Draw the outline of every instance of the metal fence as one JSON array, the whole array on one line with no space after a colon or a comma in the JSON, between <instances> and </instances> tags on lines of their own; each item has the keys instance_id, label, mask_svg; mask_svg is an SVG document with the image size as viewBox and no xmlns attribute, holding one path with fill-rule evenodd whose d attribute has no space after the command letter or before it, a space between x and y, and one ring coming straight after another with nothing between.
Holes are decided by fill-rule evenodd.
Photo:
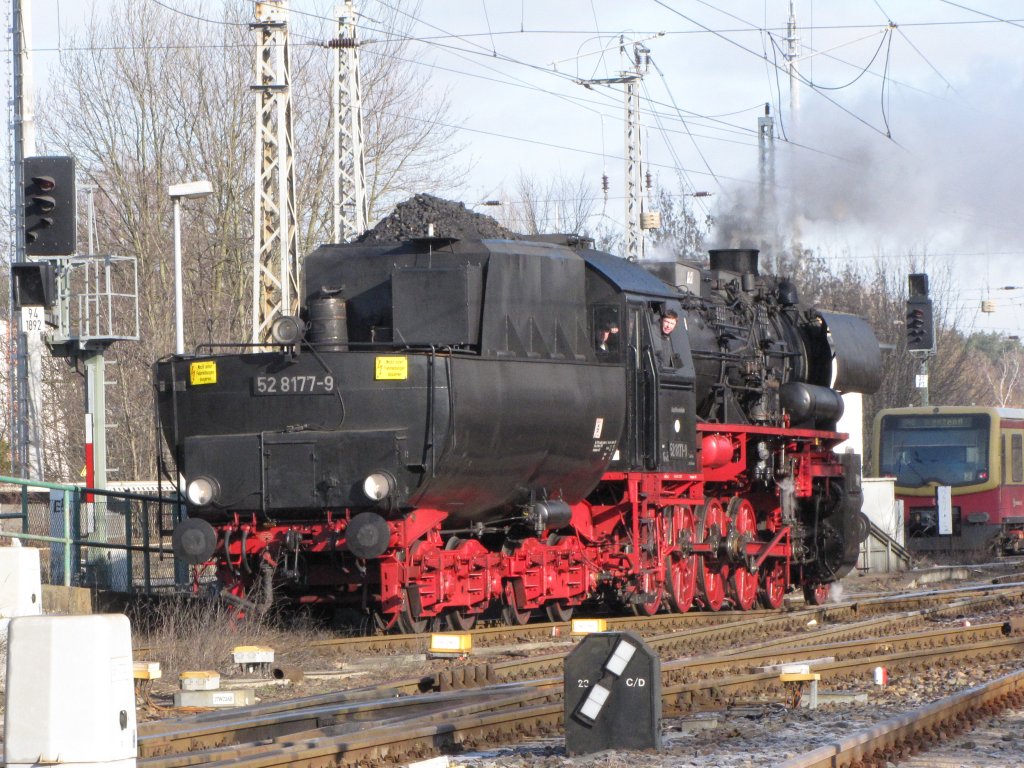
<instances>
[{"instance_id":1,"label":"metal fence","mask_svg":"<svg viewBox=\"0 0 1024 768\"><path fill-rule=\"evenodd\" d=\"M18 539L25 545L40 548L43 583L97 588L118 592L148 594L176 590L188 582L188 566L175 560L171 548L171 531L181 515L182 505L176 496L160 496L0 477L0 538Z\"/></svg>"}]
</instances>

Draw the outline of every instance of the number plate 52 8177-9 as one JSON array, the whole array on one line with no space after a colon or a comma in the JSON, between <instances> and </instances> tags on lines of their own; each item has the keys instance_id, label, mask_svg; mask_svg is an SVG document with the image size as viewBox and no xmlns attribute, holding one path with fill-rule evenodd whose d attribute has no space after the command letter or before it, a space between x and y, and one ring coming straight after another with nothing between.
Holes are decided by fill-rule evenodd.
<instances>
[{"instance_id":1,"label":"number plate 52 8177-9","mask_svg":"<svg viewBox=\"0 0 1024 768\"><path fill-rule=\"evenodd\" d=\"M325 394L330 394L334 391L335 385L334 377L329 374L323 376L292 374L256 375L252 380L252 390L254 395L260 396L283 395Z\"/></svg>"}]
</instances>

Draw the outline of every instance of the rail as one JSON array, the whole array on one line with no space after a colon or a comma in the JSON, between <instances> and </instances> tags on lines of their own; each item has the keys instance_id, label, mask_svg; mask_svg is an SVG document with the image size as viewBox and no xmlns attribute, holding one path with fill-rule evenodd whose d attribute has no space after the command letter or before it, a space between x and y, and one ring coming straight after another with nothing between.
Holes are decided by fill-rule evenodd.
<instances>
[{"instance_id":1,"label":"rail","mask_svg":"<svg viewBox=\"0 0 1024 768\"><path fill-rule=\"evenodd\" d=\"M884 764L904 753L915 752L947 735L958 733L971 727L976 720L990 717L1005 708L1018 707L1024 702L1024 671L1017 671L987 683L959 693L900 716L878 723L870 729L850 736L840 741L794 757L781 764L778 768L831 768L864 764L868 760L873 764Z\"/></svg>"}]
</instances>

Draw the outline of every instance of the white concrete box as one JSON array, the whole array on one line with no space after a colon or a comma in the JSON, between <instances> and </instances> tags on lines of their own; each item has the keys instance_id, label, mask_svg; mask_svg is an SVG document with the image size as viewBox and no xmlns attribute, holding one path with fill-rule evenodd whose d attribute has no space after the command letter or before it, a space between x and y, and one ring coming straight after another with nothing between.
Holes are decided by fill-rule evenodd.
<instances>
[{"instance_id":1,"label":"white concrete box","mask_svg":"<svg viewBox=\"0 0 1024 768\"><path fill-rule=\"evenodd\" d=\"M905 545L904 522L902 511L896 502L894 490L895 478L873 478L865 477L862 481L864 500L862 510L872 523L901 545Z\"/></svg>"},{"instance_id":2,"label":"white concrete box","mask_svg":"<svg viewBox=\"0 0 1024 768\"><path fill-rule=\"evenodd\" d=\"M37 616L12 618L9 628L5 701L4 748L6 765L11 768L52 764L70 768L94 768L98 765L132 768L136 765L137 733L130 624L124 615L91 615L87 616Z\"/></svg>"},{"instance_id":3,"label":"white concrete box","mask_svg":"<svg viewBox=\"0 0 1024 768\"><path fill-rule=\"evenodd\" d=\"M217 690L220 686L220 675L217 671L204 670L202 671L186 671L179 674L179 686L182 691L194 691Z\"/></svg>"},{"instance_id":4,"label":"white concrete box","mask_svg":"<svg viewBox=\"0 0 1024 768\"><path fill-rule=\"evenodd\" d=\"M255 692L251 689L232 689L226 690L181 691L174 693L174 707L179 708L185 707L226 708L248 706L255 704Z\"/></svg>"},{"instance_id":5,"label":"white concrete box","mask_svg":"<svg viewBox=\"0 0 1024 768\"><path fill-rule=\"evenodd\" d=\"M238 646L233 649L233 660L235 664L266 664L273 663L275 659L275 652L273 648L262 646Z\"/></svg>"},{"instance_id":6,"label":"white concrete box","mask_svg":"<svg viewBox=\"0 0 1024 768\"><path fill-rule=\"evenodd\" d=\"M42 614L42 592L39 550L31 547L11 546L0 548L0 618L8 618L20 616L33 616Z\"/></svg>"}]
</instances>

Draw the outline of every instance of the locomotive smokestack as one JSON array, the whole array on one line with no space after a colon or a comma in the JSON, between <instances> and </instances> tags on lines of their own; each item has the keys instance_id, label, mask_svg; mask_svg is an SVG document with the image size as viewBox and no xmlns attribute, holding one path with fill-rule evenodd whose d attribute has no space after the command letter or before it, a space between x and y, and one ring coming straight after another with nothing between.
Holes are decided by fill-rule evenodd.
<instances>
[{"instance_id":1,"label":"locomotive smokestack","mask_svg":"<svg viewBox=\"0 0 1024 768\"><path fill-rule=\"evenodd\" d=\"M711 270L727 271L742 274L748 274L758 275L758 249L711 249L709 253Z\"/></svg>"}]
</instances>

